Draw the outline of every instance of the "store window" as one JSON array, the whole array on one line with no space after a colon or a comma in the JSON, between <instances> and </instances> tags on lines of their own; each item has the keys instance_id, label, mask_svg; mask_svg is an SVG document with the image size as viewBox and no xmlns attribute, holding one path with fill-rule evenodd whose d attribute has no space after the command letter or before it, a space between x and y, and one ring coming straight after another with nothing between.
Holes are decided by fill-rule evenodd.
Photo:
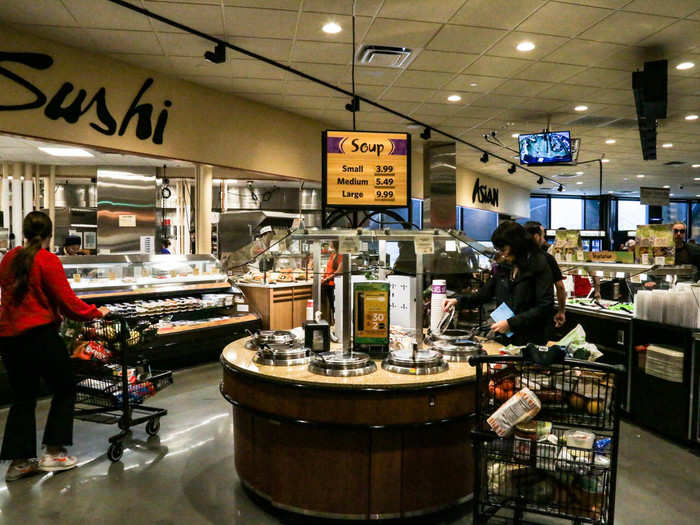
<instances>
[{"instance_id":1,"label":"store window","mask_svg":"<svg viewBox=\"0 0 700 525\"><path fill-rule=\"evenodd\" d=\"M691 235L693 239L700 243L700 203L694 203L691 205L692 215L692 224Z\"/></svg>"},{"instance_id":2,"label":"store window","mask_svg":"<svg viewBox=\"0 0 700 525\"><path fill-rule=\"evenodd\" d=\"M461 210L461 217L462 231L469 237L478 241L486 241L490 240L492 234L498 225L498 213L494 212L463 207Z\"/></svg>"},{"instance_id":3,"label":"store window","mask_svg":"<svg viewBox=\"0 0 700 525\"><path fill-rule=\"evenodd\" d=\"M584 206L584 229L591 230L598 230L600 227L600 200L596 199L586 199Z\"/></svg>"},{"instance_id":4,"label":"store window","mask_svg":"<svg viewBox=\"0 0 700 525\"><path fill-rule=\"evenodd\" d=\"M546 197L530 197L530 216L529 220L540 222L546 230L550 227L549 222L549 199Z\"/></svg>"},{"instance_id":5,"label":"store window","mask_svg":"<svg viewBox=\"0 0 700 525\"><path fill-rule=\"evenodd\" d=\"M421 199L417 199L411 198L412 214L412 222L418 229L422 229L423 219L423 202Z\"/></svg>"},{"instance_id":6,"label":"store window","mask_svg":"<svg viewBox=\"0 0 700 525\"><path fill-rule=\"evenodd\" d=\"M665 224L676 222L683 222L687 224L688 220L688 207L686 202L672 202L667 206L662 206L662 222Z\"/></svg>"},{"instance_id":7,"label":"store window","mask_svg":"<svg viewBox=\"0 0 700 525\"><path fill-rule=\"evenodd\" d=\"M642 205L639 201L625 200L619 200L617 206L617 221L618 231L625 231L636 230L637 226L639 225L648 223L648 209L647 205Z\"/></svg>"},{"instance_id":8,"label":"store window","mask_svg":"<svg viewBox=\"0 0 700 525\"><path fill-rule=\"evenodd\" d=\"M583 229L583 199L555 198L551 198L551 229L563 228L577 230Z\"/></svg>"}]
</instances>

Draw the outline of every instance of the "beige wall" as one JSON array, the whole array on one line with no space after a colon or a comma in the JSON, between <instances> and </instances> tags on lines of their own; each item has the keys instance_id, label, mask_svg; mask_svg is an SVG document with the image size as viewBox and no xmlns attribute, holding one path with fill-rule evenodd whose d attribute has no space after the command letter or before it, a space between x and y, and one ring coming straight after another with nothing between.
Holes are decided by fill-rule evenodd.
<instances>
[{"instance_id":1,"label":"beige wall","mask_svg":"<svg viewBox=\"0 0 700 525\"><path fill-rule=\"evenodd\" d=\"M0 25L0 49L5 52L36 52L50 55L55 61L47 70L37 70L18 63L3 62L2 66L26 79L40 89L49 101L64 82L69 81L75 88L67 97L67 103L72 102L79 88L87 91L86 104L101 87L106 87L107 105L119 128L123 117L145 80L150 77L155 81L140 100L154 105L152 120L153 127L166 99L172 101L162 145L154 144L152 140L139 140L135 134L137 117L133 118L123 136L101 134L90 126L91 122L99 123L94 106L73 125L62 119L52 120L44 115L44 107L18 111L0 111L0 131L59 141L190 161L309 180L321 180L321 131L326 127L318 122L280 110L116 61L107 57L68 47L21 33L10 27ZM0 106L31 102L35 97L23 87L0 75Z\"/></svg>"},{"instance_id":2,"label":"beige wall","mask_svg":"<svg viewBox=\"0 0 700 525\"><path fill-rule=\"evenodd\" d=\"M529 217L530 213L529 196L529 191L523 188L475 172L462 167L457 166L457 205L472 208L494 211L519 217ZM499 207L486 203L472 202L473 187L478 177L480 185L486 185L491 188L498 188L499 194Z\"/></svg>"}]
</instances>

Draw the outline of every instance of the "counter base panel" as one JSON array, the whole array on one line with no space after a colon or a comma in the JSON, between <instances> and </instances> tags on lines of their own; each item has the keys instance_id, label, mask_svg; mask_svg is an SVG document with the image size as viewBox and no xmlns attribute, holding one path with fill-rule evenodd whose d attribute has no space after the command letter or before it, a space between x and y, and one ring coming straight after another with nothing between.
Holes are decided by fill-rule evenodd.
<instances>
[{"instance_id":1,"label":"counter base panel","mask_svg":"<svg viewBox=\"0 0 700 525\"><path fill-rule=\"evenodd\" d=\"M236 469L243 485L275 507L304 515L341 519L382 519L418 516L435 512L463 503L471 498L473 487L473 458L469 434L472 422L460 421L416 427L395 427L379 429L312 425L286 420L272 419L239 406L234 406L234 444Z\"/></svg>"}]
</instances>

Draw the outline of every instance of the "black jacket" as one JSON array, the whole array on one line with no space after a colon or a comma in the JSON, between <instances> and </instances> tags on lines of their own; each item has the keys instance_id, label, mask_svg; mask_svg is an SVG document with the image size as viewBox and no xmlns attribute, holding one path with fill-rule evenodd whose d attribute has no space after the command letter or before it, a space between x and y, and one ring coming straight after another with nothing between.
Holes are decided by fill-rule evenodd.
<instances>
[{"instance_id":1,"label":"black jacket","mask_svg":"<svg viewBox=\"0 0 700 525\"><path fill-rule=\"evenodd\" d=\"M459 298L460 307L469 307L495 300L497 306L505 302L516 315L507 321L514 334L508 341L518 345L529 343L544 344L548 341L552 320L554 301L552 274L544 253L537 249L528 256L524 267L520 268L515 279L511 280L509 274L494 274L476 293Z\"/></svg>"}]
</instances>

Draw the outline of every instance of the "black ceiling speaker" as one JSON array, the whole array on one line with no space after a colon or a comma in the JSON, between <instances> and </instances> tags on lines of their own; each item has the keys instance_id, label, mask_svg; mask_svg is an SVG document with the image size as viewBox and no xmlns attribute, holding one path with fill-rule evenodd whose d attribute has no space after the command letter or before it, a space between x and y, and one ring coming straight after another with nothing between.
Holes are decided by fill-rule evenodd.
<instances>
[{"instance_id":1,"label":"black ceiling speaker","mask_svg":"<svg viewBox=\"0 0 700 525\"><path fill-rule=\"evenodd\" d=\"M657 159L656 150L656 135L657 119L667 118L668 67L668 60L645 62L643 71L634 72L632 85L634 94L642 151L644 160L653 160Z\"/></svg>"}]
</instances>

